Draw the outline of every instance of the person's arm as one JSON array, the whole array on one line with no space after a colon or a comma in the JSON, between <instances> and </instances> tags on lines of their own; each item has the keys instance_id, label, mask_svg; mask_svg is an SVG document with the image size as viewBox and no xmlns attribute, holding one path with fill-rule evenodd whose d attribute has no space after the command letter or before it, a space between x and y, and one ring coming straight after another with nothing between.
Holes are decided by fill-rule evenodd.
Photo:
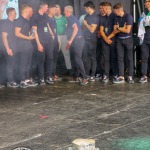
<instances>
[{"instance_id":1,"label":"person's arm","mask_svg":"<svg viewBox=\"0 0 150 150\"><path fill-rule=\"evenodd\" d=\"M52 37L54 41L54 34L48 22L47 24L48 28L51 36L52 36Z\"/></svg>"},{"instance_id":2,"label":"person's arm","mask_svg":"<svg viewBox=\"0 0 150 150\"><path fill-rule=\"evenodd\" d=\"M92 33L94 33L95 29L96 31L97 25L98 24L93 24L89 25L86 20L83 20L83 25Z\"/></svg>"},{"instance_id":3,"label":"person's arm","mask_svg":"<svg viewBox=\"0 0 150 150\"><path fill-rule=\"evenodd\" d=\"M118 27L117 30L123 33L130 33L132 28L132 25L126 25L126 22L123 27Z\"/></svg>"},{"instance_id":4,"label":"person's arm","mask_svg":"<svg viewBox=\"0 0 150 150\"><path fill-rule=\"evenodd\" d=\"M69 48L73 41L78 32L78 27L76 23L72 25L73 31L71 36L69 40L68 41L66 48L69 49Z\"/></svg>"},{"instance_id":5,"label":"person's arm","mask_svg":"<svg viewBox=\"0 0 150 150\"><path fill-rule=\"evenodd\" d=\"M2 39L3 43L8 55L11 56L13 56L13 52L11 48L9 47L8 38L7 40L8 33L4 32L2 32Z\"/></svg>"},{"instance_id":6,"label":"person's arm","mask_svg":"<svg viewBox=\"0 0 150 150\"><path fill-rule=\"evenodd\" d=\"M107 44L111 44L112 42L110 39L109 40L104 31L104 26L100 26L100 33L102 37Z\"/></svg>"},{"instance_id":7,"label":"person's arm","mask_svg":"<svg viewBox=\"0 0 150 150\"><path fill-rule=\"evenodd\" d=\"M33 31L34 29L35 38L37 45L38 50L39 52L43 52L44 49L39 39L39 37L37 31L37 26L32 26Z\"/></svg>"},{"instance_id":8,"label":"person's arm","mask_svg":"<svg viewBox=\"0 0 150 150\"><path fill-rule=\"evenodd\" d=\"M27 40L32 40L36 37L32 36L34 35L26 36L21 33L21 28L20 27L16 27L15 29L15 33L16 37Z\"/></svg>"}]
</instances>

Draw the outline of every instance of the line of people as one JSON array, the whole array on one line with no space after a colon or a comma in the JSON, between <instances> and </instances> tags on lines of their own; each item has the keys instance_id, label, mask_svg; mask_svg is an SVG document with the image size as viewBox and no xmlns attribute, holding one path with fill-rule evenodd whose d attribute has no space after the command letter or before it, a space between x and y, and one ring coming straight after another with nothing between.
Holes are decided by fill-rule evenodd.
<instances>
[{"instance_id":1,"label":"line of people","mask_svg":"<svg viewBox=\"0 0 150 150\"><path fill-rule=\"evenodd\" d=\"M99 6L100 8L100 15L96 14L95 7L92 1L89 1L84 4L86 14L83 18L81 22L73 15L73 6L65 6L64 11L65 16L61 16L61 10L59 5L51 6L42 1L36 14L34 14L31 6L25 4L21 6L21 14L19 18L15 20L16 16L16 12L14 8L8 8L7 11L8 19L3 22L2 33L2 39L5 50L7 53L6 59L7 65L7 69L6 73L7 77L7 87L19 87L26 88L32 86L50 84L54 84L54 81L61 80L61 79L57 74L56 69L59 51L62 51L67 69L71 72L70 76L72 77L70 82L80 82L81 85L86 85L89 81L93 82L97 79L102 79L102 83L107 83L110 78L110 70L112 71L113 81L116 84L125 82L125 60L127 60L128 75L127 79L128 83L134 83L133 74L133 39L132 35L133 21L132 15L125 12L121 3L117 3L112 7L111 3L107 2L101 2ZM143 83L147 81L147 77L144 73L140 80ZM4 87L4 83L0 82L1 87ZM146 0L145 4L150 3L150 1ZM38 82L33 79L38 79Z\"/></svg>"}]
</instances>

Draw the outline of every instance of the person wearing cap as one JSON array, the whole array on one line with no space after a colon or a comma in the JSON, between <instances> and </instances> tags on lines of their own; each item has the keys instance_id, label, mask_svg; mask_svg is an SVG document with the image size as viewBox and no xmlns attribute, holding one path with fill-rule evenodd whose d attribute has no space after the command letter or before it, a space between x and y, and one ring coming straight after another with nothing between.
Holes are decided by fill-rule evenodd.
<instances>
[{"instance_id":1,"label":"person wearing cap","mask_svg":"<svg viewBox=\"0 0 150 150\"><path fill-rule=\"evenodd\" d=\"M133 76L133 68L134 70L133 61L133 40L132 33L133 23L133 19L132 15L125 12L121 3L118 3L114 5L113 9L115 14L116 14L115 21L114 30L114 34L117 34L117 56L118 62L119 74L118 78L113 82L116 83L124 83L125 81L125 68L124 64L125 56L127 57L128 75L128 83L134 83ZM109 39L111 39L111 36L109 36Z\"/></svg>"}]
</instances>

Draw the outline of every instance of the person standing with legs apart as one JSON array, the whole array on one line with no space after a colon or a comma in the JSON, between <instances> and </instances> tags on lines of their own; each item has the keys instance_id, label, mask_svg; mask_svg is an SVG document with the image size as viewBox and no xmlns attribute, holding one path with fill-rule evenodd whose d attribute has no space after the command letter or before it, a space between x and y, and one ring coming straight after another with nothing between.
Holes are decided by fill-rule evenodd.
<instances>
[{"instance_id":1,"label":"person standing with legs apart","mask_svg":"<svg viewBox=\"0 0 150 150\"><path fill-rule=\"evenodd\" d=\"M57 29L58 40L59 44L59 51L60 49L64 57L65 63L67 69L67 73L69 73L70 75L71 69L71 65L70 56L70 52L68 51L66 51L67 38L66 33L67 22L67 18L64 16L62 16L61 11L61 9L59 5L56 5L56 13L55 17Z\"/></svg>"},{"instance_id":2,"label":"person standing with legs apart","mask_svg":"<svg viewBox=\"0 0 150 150\"><path fill-rule=\"evenodd\" d=\"M84 38L82 32L82 30L80 24L78 20L73 14L73 7L71 6L66 6L64 9L64 13L67 18L68 18L68 22L66 32L68 40L68 42L66 46L66 50L67 49L71 48L70 49L71 56L72 66L74 77L76 79L78 78L81 73L82 77L82 82L79 84L84 85L85 85L89 82L86 80L86 76L84 67L82 59L82 53L84 45Z\"/></svg>"},{"instance_id":3,"label":"person standing with legs apart","mask_svg":"<svg viewBox=\"0 0 150 150\"><path fill-rule=\"evenodd\" d=\"M2 38L3 44L7 53L6 60L7 64L6 68L7 72L7 86L10 87L14 88L19 87L19 84L16 83L15 78L15 61L16 55L15 57L16 53L16 45L15 28L15 21L14 21L16 17L16 12L14 8L8 8L6 11L6 12L8 16L7 20L4 20L3 26L2 29Z\"/></svg>"},{"instance_id":4,"label":"person standing with legs apart","mask_svg":"<svg viewBox=\"0 0 150 150\"><path fill-rule=\"evenodd\" d=\"M150 20L146 18L149 18L150 14L150 0L145 0L145 3L144 4L146 9L144 13L145 13L145 16L141 22L139 22L143 24L141 25L145 28L145 32L143 42L141 46L141 60L142 58L141 66L141 70L142 76L139 81L140 83L144 83L148 82L147 77L148 79L147 75L148 67L148 61L150 50Z\"/></svg>"},{"instance_id":5,"label":"person standing with legs apart","mask_svg":"<svg viewBox=\"0 0 150 150\"><path fill-rule=\"evenodd\" d=\"M49 84L54 84L52 76L53 63L53 59L54 41L54 35L50 29L49 30L48 18L46 12L47 14L48 8L48 4L44 2L41 2L40 5L39 9L37 13L33 15L32 20L32 27L34 31L35 35L36 42L38 50L36 51L37 53L37 64L38 72L39 84L41 85L45 85L44 74L44 64L46 67L46 83Z\"/></svg>"},{"instance_id":6,"label":"person standing with legs apart","mask_svg":"<svg viewBox=\"0 0 150 150\"><path fill-rule=\"evenodd\" d=\"M97 37L98 28L99 24L99 18L97 14L95 12L95 6L92 1L89 1L84 4L84 7L87 14L84 19L83 22L84 34L85 40L85 44L83 52L83 60L86 72L86 74L90 79L90 81L95 81L96 67L97 66L96 55ZM91 70L91 74L90 72Z\"/></svg>"},{"instance_id":7,"label":"person standing with legs apart","mask_svg":"<svg viewBox=\"0 0 150 150\"><path fill-rule=\"evenodd\" d=\"M119 72L119 76L116 81L113 82L116 83L124 83L125 81L124 74L125 76L124 62L125 58L124 60L125 55L127 57L128 69L128 83L134 83L133 76L133 39L132 35L133 21L133 17L129 14L124 11L123 6L121 3L117 3L113 8L116 15L114 29L114 33L118 34L117 35L117 54L118 64Z\"/></svg>"},{"instance_id":8,"label":"person standing with legs apart","mask_svg":"<svg viewBox=\"0 0 150 150\"><path fill-rule=\"evenodd\" d=\"M19 73L20 87L25 88L29 87L30 86L36 86L37 84L32 81L30 73L30 69L32 60L33 48L31 41L35 38L33 34L31 34L31 28L30 21L29 21L32 16L33 12L32 8L28 5L24 4L21 7L21 16L17 19L15 23L16 25L15 30L15 34L17 38L17 53L19 69Z\"/></svg>"},{"instance_id":9,"label":"person standing with legs apart","mask_svg":"<svg viewBox=\"0 0 150 150\"><path fill-rule=\"evenodd\" d=\"M103 10L106 15L102 17L100 24L100 33L103 39L102 42L102 48L104 59L104 73L103 77L102 82L107 83L109 80L109 76L110 68L112 69L113 75L113 80L115 80L117 78L118 72L117 52L116 49L116 38L114 37L110 39L109 40L109 35L111 35L113 31L115 15L112 11L112 7L111 3L107 2L106 1L103 5ZM111 64L111 68L110 66Z\"/></svg>"}]
</instances>

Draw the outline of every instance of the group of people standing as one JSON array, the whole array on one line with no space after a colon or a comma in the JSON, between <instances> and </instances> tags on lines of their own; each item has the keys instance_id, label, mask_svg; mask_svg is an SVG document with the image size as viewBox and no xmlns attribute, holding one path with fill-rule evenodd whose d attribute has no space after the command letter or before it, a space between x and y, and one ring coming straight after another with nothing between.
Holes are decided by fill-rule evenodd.
<instances>
[{"instance_id":1,"label":"group of people standing","mask_svg":"<svg viewBox=\"0 0 150 150\"><path fill-rule=\"evenodd\" d=\"M125 12L121 3L117 3L112 7L111 3L107 2L101 2L99 6L100 10L100 15L96 14L95 7L92 1L89 1L84 4L84 7L86 14L81 22L73 15L73 8L71 5L64 7L64 17L61 13L61 9L59 5L49 6L46 2L41 2L38 11L34 14L31 6L24 4L21 7L20 17L15 20L16 16L16 12L14 8L8 8L7 11L8 19L3 22L2 33L2 39L5 51L6 51L6 63L7 87L19 87L26 88L32 86L50 84L54 84L54 81L61 80L56 71L58 56L60 50L62 51L64 58L66 67L70 72L71 77L70 82L80 82L81 85L86 85L89 81L93 82L97 79L102 79L102 83L107 83L110 78L110 69L113 77L113 83L125 83L125 60L127 60L128 75L127 79L128 83L134 83L133 74L133 39L132 35L133 21L132 15ZM143 72L140 82L145 83L147 80L146 72ZM1 87L4 87L4 83L0 83ZM145 65L143 70L146 71L146 63ZM150 1L146 0L146 2L150 3Z\"/></svg>"}]
</instances>

